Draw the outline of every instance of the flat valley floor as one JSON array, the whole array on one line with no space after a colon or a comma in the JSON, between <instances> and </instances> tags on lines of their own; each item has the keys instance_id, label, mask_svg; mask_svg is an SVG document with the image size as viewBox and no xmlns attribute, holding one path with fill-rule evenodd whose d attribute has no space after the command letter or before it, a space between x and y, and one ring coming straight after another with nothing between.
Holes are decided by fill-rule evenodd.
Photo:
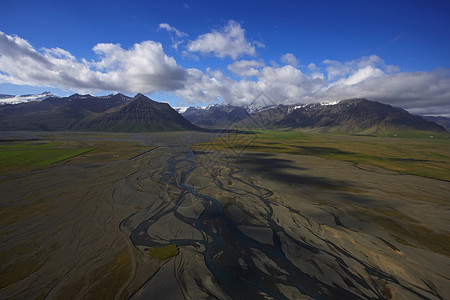
<instances>
[{"instance_id":1,"label":"flat valley floor","mask_svg":"<svg viewBox=\"0 0 450 300\"><path fill-rule=\"evenodd\" d=\"M313 299L450 299L450 182L405 174L376 167L308 155L228 150L207 146L207 141L216 137L216 133L194 132L131 134L1 132L2 144L56 142L62 147L96 149L48 166L3 168L0 175L0 299ZM190 147L203 142L204 147ZM163 255L155 255L152 249Z\"/></svg>"}]
</instances>

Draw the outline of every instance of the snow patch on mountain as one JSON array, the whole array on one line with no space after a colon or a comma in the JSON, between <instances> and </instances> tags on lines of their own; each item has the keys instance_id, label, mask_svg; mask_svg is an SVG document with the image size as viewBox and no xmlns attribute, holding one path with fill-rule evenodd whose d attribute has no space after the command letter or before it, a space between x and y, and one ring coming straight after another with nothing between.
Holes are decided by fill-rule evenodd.
<instances>
[{"instance_id":1,"label":"snow patch on mountain","mask_svg":"<svg viewBox=\"0 0 450 300\"><path fill-rule=\"evenodd\" d=\"M36 101L40 101L46 99L50 97L58 97L50 92L46 91L46 92L39 94L16 95L0 95L0 105L9 104L16 104L29 102Z\"/></svg>"},{"instance_id":2,"label":"snow patch on mountain","mask_svg":"<svg viewBox=\"0 0 450 300\"><path fill-rule=\"evenodd\" d=\"M328 106L331 105L335 105L339 103L341 101L333 101L329 102L321 102L320 105Z\"/></svg>"},{"instance_id":3,"label":"snow patch on mountain","mask_svg":"<svg viewBox=\"0 0 450 300\"><path fill-rule=\"evenodd\" d=\"M209 106L190 106L186 107L173 107L177 112L181 114L185 113L188 109L197 110L204 110L208 109Z\"/></svg>"}]
</instances>

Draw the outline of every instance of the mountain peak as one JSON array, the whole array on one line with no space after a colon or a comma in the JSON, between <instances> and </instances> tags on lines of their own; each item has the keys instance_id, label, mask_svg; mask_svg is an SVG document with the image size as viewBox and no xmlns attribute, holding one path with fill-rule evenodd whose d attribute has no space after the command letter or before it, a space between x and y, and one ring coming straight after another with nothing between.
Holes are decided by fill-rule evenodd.
<instances>
[{"instance_id":1,"label":"mountain peak","mask_svg":"<svg viewBox=\"0 0 450 300\"><path fill-rule=\"evenodd\" d=\"M166 103L158 102L153 100L146 96L140 93L139 93L129 101L134 102L140 102L148 104L150 103L157 106L165 105L166 106L170 106Z\"/></svg>"},{"instance_id":2,"label":"mountain peak","mask_svg":"<svg viewBox=\"0 0 450 300\"><path fill-rule=\"evenodd\" d=\"M186 130L198 129L166 103L162 103L154 101L142 94L138 94L130 100L110 109L101 114L93 115L78 123L76 128L81 129L106 131L140 132L151 131L163 131Z\"/></svg>"},{"instance_id":3,"label":"mountain peak","mask_svg":"<svg viewBox=\"0 0 450 300\"><path fill-rule=\"evenodd\" d=\"M144 99L151 99L149 98L143 94L141 93L139 93L137 94L132 98L135 99L141 98Z\"/></svg>"},{"instance_id":4,"label":"mountain peak","mask_svg":"<svg viewBox=\"0 0 450 300\"><path fill-rule=\"evenodd\" d=\"M88 98L93 97L92 95L88 94L81 95L81 94L76 93L72 95L67 98L74 99L84 99Z\"/></svg>"}]
</instances>

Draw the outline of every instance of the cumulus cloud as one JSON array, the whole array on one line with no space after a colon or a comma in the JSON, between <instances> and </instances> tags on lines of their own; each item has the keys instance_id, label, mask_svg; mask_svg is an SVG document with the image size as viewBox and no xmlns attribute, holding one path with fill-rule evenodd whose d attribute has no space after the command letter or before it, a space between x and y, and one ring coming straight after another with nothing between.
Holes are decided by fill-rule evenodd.
<instances>
[{"instance_id":1,"label":"cumulus cloud","mask_svg":"<svg viewBox=\"0 0 450 300\"><path fill-rule=\"evenodd\" d=\"M241 61L236 61L229 65L227 67L228 70L241 77L252 76L257 76L260 72L260 68L264 67L265 65L266 64L262 61L252 60L239 60Z\"/></svg>"},{"instance_id":2,"label":"cumulus cloud","mask_svg":"<svg viewBox=\"0 0 450 300\"><path fill-rule=\"evenodd\" d=\"M239 81L231 79L219 71L211 71L205 74L195 69L188 70L188 82L184 89L176 91L177 95L184 99L207 102L216 101L220 99L227 103L237 105L258 104L253 101L263 91L273 102L273 104L286 103L297 103L300 101L312 101L315 93L326 87L326 82L321 79L313 79L300 71L300 70L289 65L280 67L264 66L258 73L256 79L252 80L245 78ZM244 61L241 65L254 65L255 61ZM234 68L239 64L232 65ZM261 65L261 62L256 61Z\"/></svg>"},{"instance_id":3,"label":"cumulus cloud","mask_svg":"<svg viewBox=\"0 0 450 300\"><path fill-rule=\"evenodd\" d=\"M311 71L316 71L320 69L313 63L309 63L311 64L308 64L307 69Z\"/></svg>"},{"instance_id":4,"label":"cumulus cloud","mask_svg":"<svg viewBox=\"0 0 450 300\"><path fill-rule=\"evenodd\" d=\"M222 29L220 31L214 30L212 32L201 35L195 40L188 43L187 49L192 52L199 52L203 54L211 54L220 58L230 57L234 60L243 55L256 56L255 44L248 41L245 36L245 31L237 21L230 20L226 26ZM264 45L257 43L256 46L260 47Z\"/></svg>"},{"instance_id":5,"label":"cumulus cloud","mask_svg":"<svg viewBox=\"0 0 450 300\"><path fill-rule=\"evenodd\" d=\"M347 78L344 78L335 83L334 85L354 85L364 81L370 78L374 78L381 77L385 74L381 69L377 68L375 68L369 65L363 68L357 70Z\"/></svg>"},{"instance_id":6,"label":"cumulus cloud","mask_svg":"<svg viewBox=\"0 0 450 300\"><path fill-rule=\"evenodd\" d=\"M371 67L374 69L378 68L383 70L387 73L399 72L399 67L391 65L386 65L382 59L376 55L372 55L370 56L364 56L359 59L354 60L347 62L342 62L331 60L324 60L323 62L326 66L327 76L328 80L332 81L337 79L341 79L346 76L347 76L367 67Z\"/></svg>"},{"instance_id":7,"label":"cumulus cloud","mask_svg":"<svg viewBox=\"0 0 450 300\"><path fill-rule=\"evenodd\" d=\"M0 82L6 83L42 86L55 86L63 89L93 92L100 90L120 91L134 93L151 93L157 91L171 91L183 87L186 75L186 71L178 65L174 59L166 55L160 43L149 41L138 43L129 49L124 49L118 44L101 43L96 45L92 50L99 56L99 60L89 62L83 59L79 61L67 51L59 48L37 50L25 40L17 36L10 36L0 31Z\"/></svg>"},{"instance_id":8,"label":"cumulus cloud","mask_svg":"<svg viewBox=\"0 0 450 300\"><path fill-rule=\"evenodd\" d=\"M286 63L284 64L290 65L294 67L297 67L299 63L296 57L291 53L287 53L282 56L281 57L281 62Z\"/></svg>"},{"instance_id":9,"label":"cumulus cloud","mask_svg":"<svg viewBox=\"0 0 450 300\"><path fill-rule=\"evenodd\" d=\"M356 97L379 101L406 109L413 113L439 115L450 115L450 69L442 69L431 72L403 72L391 73L399 69L394 66L387 66L378 56L370 56L347 62L331 62L335 66L340 66L343 72L333 74L334 81L327 80L327 67L322 73L320 68L312 64L308 65L306 73L290 65L280 66L276 65L264 66L262 61L239 61L229 65L228 69L244 78L240 80L234 80L219 72L209 72L205 74L198 70L190 70L188 77L189 82L184 89L175 92L182 98L192 101L212 102L221 99L228 104L243 105L252 103L262 91L269 97L274 104L288 104L322 102L341 100ZM244 76L253 76L252 80Z\"/></svg>"},{"instance_id":10,"label":"cumulus cloud","mask_svg":"<svg viewBox=\"0 0 450 300\"><path fill-rule=\"evenodd\" d=\"M335 85L318 95L321 99L330 100L337 100L356 97L366 98L379 101L404 108L413 112L424 114L430 113L436 114L436 108L441 107L441 114L450 114L450 110L442 111L450 107L450 69L441 69L430 72L405 72L388 75L370 77L353 85Z\"/></svg>"}]
</instances>

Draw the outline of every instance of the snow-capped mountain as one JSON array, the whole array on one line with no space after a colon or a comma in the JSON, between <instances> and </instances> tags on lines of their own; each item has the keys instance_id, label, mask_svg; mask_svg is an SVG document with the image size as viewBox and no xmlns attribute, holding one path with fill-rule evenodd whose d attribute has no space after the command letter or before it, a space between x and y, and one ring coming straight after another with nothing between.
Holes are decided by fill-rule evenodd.
<instances>
[{"instance_id":1,"label":"snow-capped mountain","mask_svg":"<svg viewBox=\"0 0 450 300\"><path fill-rule=\"evenodd\" d=\"M351 133L367 131L369 133L380 133L394 131L410 130L445 131L443 127L413 115L399 108L377 102L364 99L351 99L339 101L305 104L281 105L274 105L263 107L255 107L235 106L223 104L211 106L204 109L189 108L182 115L194 124L201 126L222 128L236 125L241 127L272 128L282 127L287 128L327 128L338 132Z\"/></svg>"},{"instance_id":2,"label":"snow-capped mountain","mask_svg":"<svg viewBox=\"0 0 450 300\"><path fill-rule=\"evenodd\" d=\"M250 106L239 106L223 103L218 104L210 105L206 107L191 107L180 113L191 122L200 126L215 127L227 126L233 123L239 122L252 116L253 121L259 118L261 122L271 124L282 119L282 118L295 109L305 106L301 104L289 105L281 105L259 106L254 105Z\"/></svg>"},{"instance_id":3,"label":"snow-capped mountain","mask_svg":"<svg viewBox=\"0 0 450 300\"><path fill-rule=\"evenodd\" d=\"M181 114L185 113L188 109L195 109L202 110L207 109L207 106L197 106L193 107L191 106L187 106L185 107L173 107L177 112Z\"/></svg>"},{"instance_id":4,"label":"snow-capped mountain","mask_svg":"<svg viewBox=\"0 0 450 300\"><path fill-rule=\"evenodd\" d=\"M17 95L8 95L0 94L0 105L9 104L16 104L35 101L40 101L46 99L50 97L58 97L50 92L46 91L44 93L38 94Z\"/></svg>"}]
</instances>

